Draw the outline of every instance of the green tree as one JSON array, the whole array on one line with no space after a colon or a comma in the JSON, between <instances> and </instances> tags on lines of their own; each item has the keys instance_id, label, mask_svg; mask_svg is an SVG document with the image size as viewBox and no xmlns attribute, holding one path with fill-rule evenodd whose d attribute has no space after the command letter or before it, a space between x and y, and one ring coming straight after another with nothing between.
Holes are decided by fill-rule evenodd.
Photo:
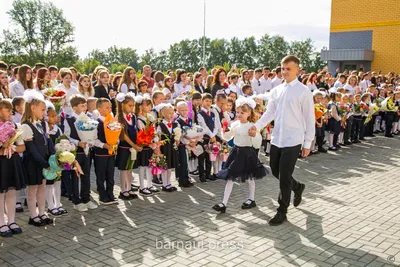
<instances>
[{"instance_id":1,"label":"green tree","mask_svg":"<svg viewBox=\"0 0 400 267\"><path fill-rule=\"evenodd\" d=\"M60 66L67 66L62 62L58 62L61 52L72 57L68 59L69 63L78 54L71 54L72 50L66 47L74 41L74 27L65 17L62 10L57 8L53 3L45 2L38 0L14 0L12 8L7 13L10 17L14 27L12 30L14 37L13 43L6 40L11 36L7 32L3 32L3 43L8 42L7 52L19 53L15 55L26 56L26 61L23 63L33 64L39 61L49 64L57 64ZM64 53L66 48L69 52Z\"/></svg>"},{"instance_id":2,"label":"green tree","mask_svg":"<svg viewBox=\"0 0 400 267\"><path fill-rule=\"evenodd\" d=\"M315 51L312 40L308 38L309 39L307 39L303 41L292 41L289 49L289 53L295 55L300 59L302 67L306 68L307 72L308 71L312 68L313 64L313 60L312 58L313 54Z\"/></svg>"},{"instance_id":3,"label":"green tree","mask_svg":"<svg viewBox=\"0 0 400 267\"><path fill-rule=\"evenodd\" d=\"M270 52L270 61L269 65L271 68L275 68L276 66L280 66L280 63L283 58L287 55L289 50L289 46L288 42L284 39L284 37L278 35L270 38L270 42L269 40L267 47Z\"/></svg>"},{"instance_id":4,"label":"green tree","mask_svg":"<svg viewBox=\"0 0 400 267\"><path fill-rule=\"evenodd\" d=\"M235 64L238 66L243 66L245 65L244 61L245 63L244 55L245 57L245 51L243 47L243 41L237 38L237 37L233 37L227 45L227 49L229 61L231 64Z\"/></svg>"},{"instance_id":5,"label":"green tree","mask_svg":"<svg viewBox=\"0 0 400 267\"><path fill-rule=\"evenodd\" d=\"M216 65L220 65L226 62L229 62L229 59L227 51L227 41L224 39L215 39L210 41L210 57L208 61L208 66L212 67Z\"/></svg>"},{"instance_id":6,"label":"green tree","mask_svg":"<svg viewBox=\"0 0 400 267\"><path fill-rule=\"evenodd\" d=\"M245 51L243 59L244 62L243 63L246 67L251 68L256 68L257 66L258 48L255 37L251 36L253 37L245 38L243 41L243 50Z\"/></svg>"}]
</instances>

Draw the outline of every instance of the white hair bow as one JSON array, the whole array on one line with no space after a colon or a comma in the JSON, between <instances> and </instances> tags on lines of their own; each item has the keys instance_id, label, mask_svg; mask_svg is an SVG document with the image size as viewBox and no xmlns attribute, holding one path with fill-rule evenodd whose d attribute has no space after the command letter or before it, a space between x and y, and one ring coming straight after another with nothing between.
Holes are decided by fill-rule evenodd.
<instances>
[{"instance_id":1,"label":"white hair bow","mask_svg":"<svg viewBox=\"0 0 400 267\"><path fill-rule=\"evenodd\" d=\"M135 102L139 104L141 104L145 98L146 101L146 99L150 100L151 99L149 94L145 93L147 94L142 95L144 96L138 95L135 97Z\"/></svg>"},{"instance_id":2,"label":"white hair bow","mask_svg":"<svg viewBox=\"0 0 400 267\"><path fill-rule=\"evenodd\" d=\"M244 97L242 96L240 96L236 101L235 103L236 107L239 107L245 104L246 104L253 109L256 107L256 103L253 99Z\"/></svg>"},{"instance_id":3,"label":"white hair bow","mask_svg":"<svg viewBox=\"0 0 400 267\"><path fill-rule=\"evenodd\" d=\"M162 103L158 105L155 107L155 109L158 113L159 112L163 109L167 107L173 108L173 106L169 103Z\"/></svg>"},{"instance_id":4,"label":"white hair bow","mask_svg":"<svg viewBox=\"0 0 400 267\"><path fill-rule=\"evenodd\" d=\"M53 103L47 100L45 101L46 107L47 112L49 109L55 110L55 107Z\"/></svg>"},{"instance_id":5,"label":"white hair bow","mask_svg":"<svg viewBox=\"0 0 400 267\"><path fill-rule=\"evenodd\" d=\"M127 92L129 93L124 94L126 93L118 93L116 97L116 100L119 102L123 102L126 98L128 96L134 99L135 99L135 94L131 92Z\"/></svg>"},{"instance_id":6,"label":"white hair bow","mask_svg":"<svg viewBox=\"0 0 400 267\"><path fill-rule=\"evenodd\" d=\"M28 89L24 91L23 99L24 97L25 102L30 103L34 100L39 100L44 101L44 96L40 93L34 89Z\"/></svg>"}]
</instances>

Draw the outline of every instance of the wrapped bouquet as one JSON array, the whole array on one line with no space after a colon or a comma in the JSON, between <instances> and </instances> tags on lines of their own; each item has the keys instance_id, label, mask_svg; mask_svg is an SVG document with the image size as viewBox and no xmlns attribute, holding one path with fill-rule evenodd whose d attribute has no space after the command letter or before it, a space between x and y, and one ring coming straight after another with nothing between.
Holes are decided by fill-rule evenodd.
<instances>
[{"instance_id":1,"label":"wrapped bouquet","mask_svg":"<svg viewBox=\"0 0 400 267\"><path fill-rule=\"evenodd\" d=\"M368 113L370 109L370 108L367 104L363 103L361 103L360 106L360 111L366 113Z\"/></svg>"},{"instance_id":2,"label":"wrapped bouquet","mask_svg":"<svg viewBox=\"0 0 400 267\"><path fill-rule=\"evenodd\" d=\"M54 104L57 113L61 112L60 111L61 107L65 105L66 94L64 91L51 88L49 89L48 89L44 92L44 96L51 102Z\"/></svg>"},{"instance_id":3,"label":"wrapped bouquet","mask_svg":"<svg viewBox=\"0 0 400 267\"><path fill-rule=\"evenodd\" d=\"M190 152L197 156L201 155L204 151L203 147L202 146L197 144L197 142L201 141L204 135L203 128L197 125L193 125L192 127L185 126L181 128L183 129L182 134L185 139L189 140L189 144L185 146Z\"/></svg>"},{"instance_id":4,"label":"wrapped bouquet","mask_svg":"<svg viewBox=\"0 0 400 267\"><path fill-rule=\"evenodd\" d=\"M182 135L182 131L181 128L175 128L174 130L173 128L174 139L175 143L174 141L174 149L176 150L178 149L177 142L179 142Z\"/></svg>"},{"instance_id":5,"label":"wrapped bouquet","mask_svg":"<svg viewBox=\"0 0 400 267\"><path fill-rule=\"evenodd\" d=\"M318 120L324 116L326 114L327 110L324 105L320 104L315 104L314 107L315 118Z\"/></svg>"},{"instance_id":6,"label":"wrapped bouquet","mask_svg":"<svg viewBox=\"0 0 400 267\"><path fill-rule=\"evenodd\" d=\"M166 159L166 157L162 154L156 153L155 152L149 160L149 166L151 169L152 175L157 176L159 175L163 172L168 169L168 165Z\"/></svg>"},{"instance_id":7,"label":"wrapped bouquet","mask_svg":"<svg viewBox=\"0 0 400 267\"><path fill-rule=\"evenodd\" d=\"M228 158L230 152L232 148L227 144L223 144L221 148L220 158L222 162L226 162Z\"/></svg>"},{"instance_id":8,"label":"wrapped bouquet","mask_svg":"<svg viewBox=\"0 0 400 267\"><path fill-rule=\"evenodd\" d=\"M206 152L209 153L210 161L216 161L221 150L220 144L216 142L217 143L209 144L206 147Z\"/></svg>"},{"instance_id":9,"label":"wrapped bouquet","mask_svg":"<svg viewBox=\"0 0 400 267\"><path fill-rule=\"evenodd\" d=\"M379 107L375 104L371 104L369 108L368 117L366 119L364 123L366 124L371 120L373 115L377 112L379 111Z\"/></svg>"},{"instance_id":10,"label":"wrapped bouquet","mask_svg":"<svg viewBox=\"0 0 400 267\"><path fill-rule=\"evenodd\" d=\"M397 111L398 110L398 106L395 105L394 100L392 97L389 97L385 99L381 102L381 110L385 111L389 111L389 112L393 111Z\"/></svg>"},{"instance_id":11,"label":"wrapped bouquet","mask_svg":"<svg viewBox=\"0 0 400 267\"><path fill-rule=\"evenodd\" d=\"M8 158L11 158L12 154L14 153L15 149L14 143L22 133L22 131L17 128L14 123L10 122L0 122L0 147L4 147L4 154L2 154Z\"/></svg>"},{"instance_id":12,"label":"wrapped bouquet","mask_svg":"<svg viewBox=\"0 0 400 267\"><path fill-rule=\"evenodd\" d=\"M338 110L337 110L339 115L343 117L343 116L348 115L351 111L351 109L349 105L343 104L339 104L338 106Z\"/></svg>"},{"instance_id":13,"label":"wrapped bouquet","mask_svg":"<svg viewBox=\"0 0 400 267\"><path fill-rule=\"evenodd\" d=\"M144 147L145 146L150 146L151 142L152 143L155 136L155 127L151 121L149 117L147 117L145 128L142 129L138 131L137 136L137 145Z\"/></svg>"},{"instance_id":14,"label":"wrapped bouquet","mask_svg":"<svg viewBox=\"0 0 400 267\"><path fill-rule=\"evenodd\" d=\"M112 146L108 151L109 155L112 155L116 153L118 145L120 134L122 130L122 125L114 119L111 115L112 114L108 114L105 119L104 122L104 130L107 144L108 144Z\"/></svg>"},{"instance_id":15,"label":"wrapped bouquet","mask_svg":"<svg viewBox=\"0 0 400 267\"><path fill-rule=\"evenodd\" d=\"M49 161L50 169L43 169L43 176L48 180L59 180L61 176L61 172L65 170L65 171L76 170L78 174L83 174L83 173L78 163L75 167L76 149L75 145L71 143L65 135L64 135L57 139L56 142L55 149L56 153L50 156Z\"/></svg>"},{"instance_id":16,"label":"wrapped bouquet","mask_svg":"<svg viewBox=\"0 0 400 267\"><path fill-rule=\"evenodd\" d=\"M84 150L86 155L90 154L89 153L89 146L92 146L97 137L97 131L98 121L94 120L90 118L85 114L81 113L75 123L78 135L81 141L87 143L87 145L85 149Z\"/></svg>"}]
</instances>

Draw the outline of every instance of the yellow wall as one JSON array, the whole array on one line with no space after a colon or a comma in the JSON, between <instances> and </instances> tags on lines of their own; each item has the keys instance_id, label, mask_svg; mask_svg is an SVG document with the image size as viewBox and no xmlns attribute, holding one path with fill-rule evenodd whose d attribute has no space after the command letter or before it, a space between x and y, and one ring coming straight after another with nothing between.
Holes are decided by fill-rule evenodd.
<instances>
[{"instance_id":1,"label":"yellow wall","mask_svg":"<svg viewBox=\"0 0 400 267\"><path fill-rule=\"evenodd\" d=\"M373 30L372 50L374 50L374 59L372 63L371 69L375 71L382 70L383 73L394 71L400 74L400 6L398 0L366 0L362 1L356 0L332 0L331 21L331 32L339 32Z\"/></svg>"}]
</instances>

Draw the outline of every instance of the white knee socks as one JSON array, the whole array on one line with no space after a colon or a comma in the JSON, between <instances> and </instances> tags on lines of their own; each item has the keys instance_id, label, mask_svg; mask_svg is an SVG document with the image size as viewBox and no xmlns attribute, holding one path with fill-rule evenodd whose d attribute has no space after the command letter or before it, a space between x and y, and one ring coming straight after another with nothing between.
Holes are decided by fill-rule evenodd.
<instances>
[{"instance_id":1,"label":"white knee socks","mask_svg":"<svg viewBox=\"0 0 400 267\"><path fill-rule=\"evenodd\" d=\"M225 188L224 195L222 203L226 206L230 197L232 191L233 185L233 181L231 180L227 180Z\"/></svg>"},{"instance_id":2,"label":"white knee socks","mask_svg":"<svg viewBox=\"0 0 400 267\"><path fill-rule=\"evenodd\" d=\"M56 181L54 184L54 208L60 208L62 205L60 201L61 201L61 181Z\"/></svg>"},{"instance_id":3,"label":"white knee socks","mask_svg":"<svg viewBox=\"0 0 400 267\"><path fill-rule=\"evenodd\" d=\"M54 184L50 185L46 185L46 200L48 208L48 209L53 210L55 207L54 190Z\"/></svg>"},{"instance_id":4,"label":"white knee socks","mask_svg":"<svg viewBox=\"0 0 400 267\"><path fill-rule=\"evenodd\" d=\"M249 190L249 195L248 199L252 200L253 202L255 198L255 180L248 180Z\"/></svg>"}]
</instances>

